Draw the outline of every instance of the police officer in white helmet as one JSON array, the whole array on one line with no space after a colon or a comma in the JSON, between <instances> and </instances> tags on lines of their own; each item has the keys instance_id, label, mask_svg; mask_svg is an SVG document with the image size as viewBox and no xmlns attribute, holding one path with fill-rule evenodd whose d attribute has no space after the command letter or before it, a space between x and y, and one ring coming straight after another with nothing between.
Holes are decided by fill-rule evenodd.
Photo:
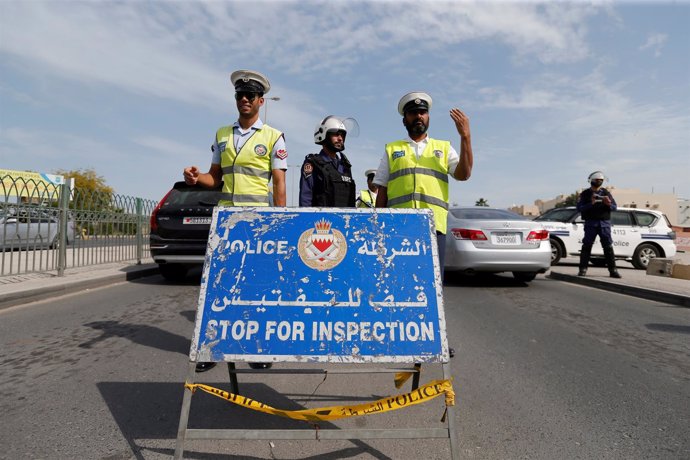
<instances>
[{"instance_id":1,"label":"police officer in white helmet","mask_svg":"<svg viewBox=\"0 0 690 460\"><path fill-rule=\"evenodd\" d=\"M578 276L586 275L593 244L597 235L602 246L610 277L615 278L621 278L621 274L617 271L611 233L611 211L617 210L617 205L611 193L602 186L605 180L604 172L596 171L589 175L588 180L590 187L582 191L578 200L577 208L585 222L584 227L584 236L581 249Z\"/></svg>"},{"instance_id":2,"label":"police officer in white helmet","mask_svg":"<svg viewBox=\"0 0 690 460\"><path fill-rule=\"evenodd\" d=\"M314 134L314 142L322 147L318 154L308 154L305 158L301 172L299 191L299 206L304 207L355 207L356 188L351 171L351 164L344 153L347 128L341 119L330 114L317 124Z\"/></svg>"}]
</instances>

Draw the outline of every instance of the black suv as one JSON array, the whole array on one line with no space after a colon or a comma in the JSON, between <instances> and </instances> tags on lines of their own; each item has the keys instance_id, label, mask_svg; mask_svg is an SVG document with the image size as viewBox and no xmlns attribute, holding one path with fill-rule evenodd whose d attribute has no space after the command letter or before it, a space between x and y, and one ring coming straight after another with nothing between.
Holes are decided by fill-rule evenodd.
<instances>
[{"instance_id":1,"label":"black suv","mask_svg":"<svg viewBox=\"0 0 690 460\"><path fill-rule=\"evenodd\" d=\"M153 259L159 266L162 276L166 279L172 281L179 281L184 279L189 269L194 266L203 264L206 250L213 210L222 195L222 183L219 188L213 189L187 185L183 182L177 182L156 207L151 214L150 225L150 249Z\"/></svg>"}]
</instances>

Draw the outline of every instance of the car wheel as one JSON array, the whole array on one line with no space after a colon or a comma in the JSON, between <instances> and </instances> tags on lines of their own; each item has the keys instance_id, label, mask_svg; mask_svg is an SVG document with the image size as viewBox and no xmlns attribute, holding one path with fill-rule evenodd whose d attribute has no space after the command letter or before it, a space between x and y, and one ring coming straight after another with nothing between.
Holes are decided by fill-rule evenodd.
<instances>
[{"instance_id":1,"label":"car wheel","mask_svg":"<svg viewBox=\"0 0 690 460\"><path fill-rule=\"evenodd\" d=\"M534 280L536 278L537 274L536 272L513 272L513 275L516 280L523 282L530 282Z\"/></svg>"},{"instance_id":2,"label":"car wheel","mask_svg":"<svg viewBox=\"0 0 690 460\"><path fill-rule=\"evenodd\" d=\"M187 266L180 264L159 264L159 269L161 274L165 279L169 281L178 282L184 280L187 274L188 268Z\"/></svg>"},{"instance_id":3,"label":"car wheel","mask_svg":"<svg viewBox=\"0 0 690 460\"><path fill-rule=\"evenodd\" d=\"M658 257L661 255L659 249L655 246L651 244L647 243L643 243L636 248L632 259L632 263L635 268L645 270L648 266L650 259Z\"/></svg>"},{"instance_id":4,"label":"car wheel","mask_svg":"<svg viewBox=\"0 0 690 460\"><path fill-rule=\"evenodd\" d=\"M591 264L595 267L605 267L606 265L606 260L602 258L592 258L590 261Z\"/></svg>"},{"instance_id":5,"label":"car wheel","mask_svg":"<svg viewBox=\"0 0 690 460\"><path fill-rule=\"evenodd\" d=\"M564 255L564 249L562 243L555 239L550 239L551 249L551 265L556 265Z\"/></svg>"}]
</instances>

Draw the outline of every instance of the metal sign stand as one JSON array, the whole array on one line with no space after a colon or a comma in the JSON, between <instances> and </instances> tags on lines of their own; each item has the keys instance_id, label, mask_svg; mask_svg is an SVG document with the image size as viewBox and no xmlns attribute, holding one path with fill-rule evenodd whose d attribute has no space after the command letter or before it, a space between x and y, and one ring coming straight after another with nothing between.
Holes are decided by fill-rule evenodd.
<instances>
[{"instance_id":1,"label":"metal sign stand","mask_svg":"<svg viewBox=\"0 0 690 460\"><path fill-rule=\"evenodd\" d=\"M185 387L177 437L174 458L178 460L184 458L184 445L187 440L307 440L394 439L440 439L445 438L449 440L452 460L459 460L458 442L453 406L447 406L445 428L431 428L420 427L410 428L366 429L321 429L317 432L313 429L196 429L187 428L193 392ZM419 368L345 369L267 369L263 370L243 369L236 369L234 363L227 363L233 393L239 394L237 373L303 374L361 374L414 372L411 389L415 389L419 381ZM189 362L186 383L191 384L195 383L195 362ZM442 363L443 379L451 379L450 363Z\"/></svg>"},{"instance_id":2,"label":"metal sign stand","mask_svg":"<svg viewBox=\"0 0 690 460\"><path fill-rule=\"evenodd\" d=\"M227 362L233 395L239 393L238 373L286 374L337 374L412 373L412 390L419 386L420 363L441 363L445 381L451 379L435 230L431 210L409 209L385 210L301 208L233 208L215 207L211 226L186 380L189 385L195 384L195 362ZM390 429L188 429L188 422L193 390L185 386L174 458L183 459L185 441L190 440L219 439L231 440L410 439L449 439L452 460L459 458L453 406L446 406L444 427L432 428L421 427ZM276 362L359 364L392 364L398 368L352 368L336 364L333 369L236 369L234 361L262 362L263 357Z\"/></svg>"}]
</instances>

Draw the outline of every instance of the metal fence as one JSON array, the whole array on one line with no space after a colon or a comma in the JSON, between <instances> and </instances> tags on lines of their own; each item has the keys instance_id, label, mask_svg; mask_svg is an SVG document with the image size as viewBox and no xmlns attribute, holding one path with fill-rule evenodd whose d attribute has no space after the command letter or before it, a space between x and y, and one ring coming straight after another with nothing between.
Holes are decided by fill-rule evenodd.
<instances>
[{"instance_id":1,"label":"metal fence","mask_svg":"<svg viewBox=\"0 0 690 460\"><path fill-rule=\"evenodd\" d=\"M0 222L0 276L39 272L56 271L59 276L63 276L66 269L122 261L135 261L139 264L143 258L149 257L149 217L157 202L150 200L104 192L97 192L77 187L71 189L69 183L60 185L47 184L43 182L3 176L0 180Z\"/></svg>"}]
</instances>

